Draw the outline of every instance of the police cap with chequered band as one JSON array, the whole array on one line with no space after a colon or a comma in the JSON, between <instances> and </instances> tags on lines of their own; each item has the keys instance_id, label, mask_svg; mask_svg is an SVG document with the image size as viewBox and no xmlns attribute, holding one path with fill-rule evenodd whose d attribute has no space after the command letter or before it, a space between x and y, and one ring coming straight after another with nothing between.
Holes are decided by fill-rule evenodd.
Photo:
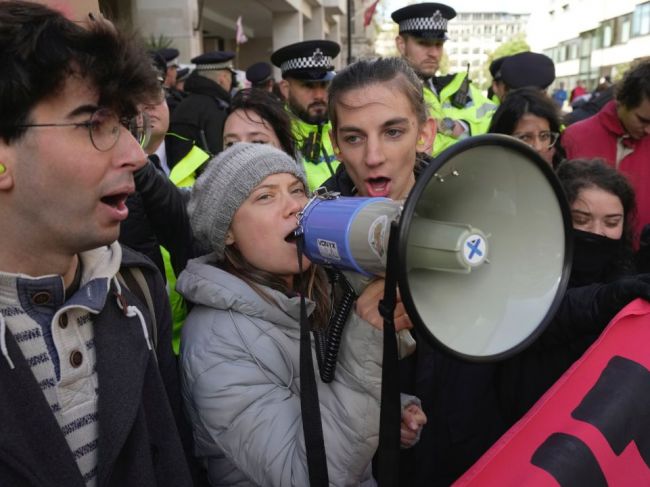
<instances>
[{"instance_id":1,"label":"police cap with chequered band","mask_svg":"<svg viewBox=\"0 0 650 487\"><path fill-rule=\"evenodd\" d=\"M230 51L211 51L192 58L191 62L196 65L195 71L224 70L226 69L234 72L233 60L235 56L235 53Z\"/></svg>"},{"instance_id":2,"label":"police cap with chequered band","mask_svg":"<svg viewBox=\"0 0 650 487\"><path fill-rule=\"evenodd\" d=\"M340 46L336 42L324 40L309 40L285 46L272 53L271 58L271 62L281 70L283 78L290 77L306 81L330 81L334 76L334 70L333 59L340 53Z\"/></svg>"},{"instance_id":3,"label":"police cap with chequered band","mask_svg":"<svg viewBox=\"0 0 650 487\"><path fill-rule=\"evenodd\" d=\"M536 87L540 89L545 89L555 80L555 69L553 61L547 56L543 54L531 52L521 52L507 57L502 64L501 69L501 80L511 89L515 89L530 86Z\"/></svg>"},{"instance_id":4,"label":"police cap with chequered band","mask_svg":"<svg viewBox=\"0 0 650 487\"><path fill-rule=\"evenodd\" d=\"M456 16L456 11L452 8L446 5L438 3L420 3L401 8L395 11L391 14L392 20L399 24L399 35L406 34L413 36L430 39L447 40L447 23Z\"/></svg>"},{"instance_id":5,"label":"police cap with chequered band","mask_svg":"<svg viewBox=\"0 0 650 487\"><path fill-rule=\"evenodd\" d=\"M171 67L178 66L179 50L174 48L162 48L156 52L165 60L167 67Z\"/></svg>"}]
</instances>

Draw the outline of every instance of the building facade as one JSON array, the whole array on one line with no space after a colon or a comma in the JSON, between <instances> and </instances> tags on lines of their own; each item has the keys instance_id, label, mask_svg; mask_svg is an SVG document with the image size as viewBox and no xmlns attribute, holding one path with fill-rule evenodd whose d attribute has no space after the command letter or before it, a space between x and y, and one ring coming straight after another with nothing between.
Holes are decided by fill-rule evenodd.
<instances>
[{"instance_id":1,"label":"building facade","mask_svg":"<svg viewBox=\"0 0 650 487\"><path fill-rule=\"evenodd\" d=\"M373 18L368 26L364 25L364 15L366 11L374 2L374 0L347 0L349 9L348 15L342 16L341 21L345 24L342 26L341 45L341 61L343 65L353 62L357 60L371 58L378 55L375 49L375 42L379 31L380 31L381 17L378 6L374 14ZM348 48L348 40L351 40L349 50Z\"/></svg>"},{"instance_id":2,"label":"building facade","mask_svg":"<svg viewBox=\"0 0 650 487\"><path fill-rule=\"evenodd\" d=\"M268 61L273 51L283 46L304 40L325 39L341 43L341 38L346 35L345 18L347 11L347 0L100 0L101 9L113 20L135 26L145 39L165 39L180 51L180 63L187 63L194 56L210 50L229 50L237 52L236 67L243 70L255 62ZM243 28L248 41L238 46L235 41L236 22L241 15ZM341 63L340 55L336 62Z\"/></svg>"},{"instance_id":3,"label":"building facade","mask_svg":"<svg viewBox=\"0 0 650 487\"><path fill-rule=\"evenodd\" d=\"M650 55L650 1L619 0L615 2L604 0L547 0L544 4L531 18L531 24L539 26L553 26L553 28L537 29L531 36L531 46L552 58L556 67L556 86L562 81L567 89L575 86L578 81L583 81L587 90L593 90L605 76L614 81L636 60Z\"/></svg>"},{"instance_id":4,"label":"building facade","mask_svg":"<svg viewBox=\"0 0 650 487\"><path fill-rule=\"evenodd\" d=\"M445 43L445 50L449 58L449 71L454 73L467 70L468 65L472 81L481 86L488 84L483 66L487 63L489 54L493 52L500 45L519 34L526 33L530 13L482 12L459 12L455 18L449 22L448 27L449 40Z\"/></svg>"}]
</instances>

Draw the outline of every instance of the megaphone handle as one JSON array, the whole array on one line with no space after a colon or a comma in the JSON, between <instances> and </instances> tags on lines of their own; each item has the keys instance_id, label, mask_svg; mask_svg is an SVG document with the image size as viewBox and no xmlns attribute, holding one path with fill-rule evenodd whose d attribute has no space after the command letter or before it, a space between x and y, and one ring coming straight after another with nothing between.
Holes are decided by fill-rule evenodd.
<instances>
[{"instance_id":1,"label":"megaphone handle","mask_svg":"<svg viewBox=\"0 0 650 487\"><path fill-rule=\"evenodd\" d=\"M398 222L391 222L387 256L387 265L385 279L384 297L379 304L379 311L384 320L384 339L383 350L380 425L378 454L378 482L381 487L397 487L399 483L400 434L401 412L401 404L399 390L399 378L396 336L394 322L394 312L396 307L397 289L396 273L398 242Z\"/></svg>"}]
</instances>

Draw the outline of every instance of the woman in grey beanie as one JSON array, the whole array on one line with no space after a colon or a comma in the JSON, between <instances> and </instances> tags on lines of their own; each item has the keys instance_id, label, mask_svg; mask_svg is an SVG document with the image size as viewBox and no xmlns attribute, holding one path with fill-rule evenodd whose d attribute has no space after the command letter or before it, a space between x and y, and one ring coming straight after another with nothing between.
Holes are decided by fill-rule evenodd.
<instances>
[{"instance_id":1,"label":"woman in grey beanie","mask_svg":"<svg viewBox=\"0 0 650 487\"><path fill-rule=\"evenodd\" d=\"M325 326L329 317L330 301L324 272L303 258L301 274L293 232L297 225L297 215L307 202L305 175L299 165L285 153L267 145L238 143L217 156L195 183L188 208L194 235L212 253L191 261L178 279L177 290L194 305L182 330L181 359L184 402L193 426L197 455L205 462L211 485L309 486L300 400L300 295L305 296L312 329ZM316 380L330 485L358 485L372 481L369 464L377 446L381 384L382 322L376 310L380 294L374 286L362 294L344 329L335 379L329 384Z\"/></svg>"}]
</instances>

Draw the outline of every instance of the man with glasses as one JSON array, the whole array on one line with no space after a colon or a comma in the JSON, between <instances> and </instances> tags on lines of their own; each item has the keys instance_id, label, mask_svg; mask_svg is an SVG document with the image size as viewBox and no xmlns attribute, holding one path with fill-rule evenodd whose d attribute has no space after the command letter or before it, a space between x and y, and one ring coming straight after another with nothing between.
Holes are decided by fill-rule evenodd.
<instances>
[{"instance_id":1,"label":"man with glasses","mask_svg":"<svg viewBox=\"0 0 650 487\"><path fill-rule=\"evenodd\" d=\"M627 176L635 189L637 208L637 225L635 230L638 236L644 227L650 223L650 169L650 59L645 59L628 70L615 89L615 99L610 101L595 116L568 126L561 139L569 159L580 158L602 158L610 165L618 169Z\"/></svg>"},{"instance_id":2,"label":"man with glasses","mask_svg":"<svg viewBox=\"0 0 650 487\"><path fill-rule=\"evenodd\" d=\"M175 421L180 410L175 364L170 345L169 310L160 276L152 264L116 243L121 222L129 215L124 201L134 189L133 172L146 162L142 146L148 123L137 115L137 105L160 88L145 51L107 22L90 17L84 27L41 5L10 1L0 2L0 51L4 62L0 77L0 221L0 408L4 418L0 440L0 485L113 486L192 485Z\"/></svg>"}]
</instances>

